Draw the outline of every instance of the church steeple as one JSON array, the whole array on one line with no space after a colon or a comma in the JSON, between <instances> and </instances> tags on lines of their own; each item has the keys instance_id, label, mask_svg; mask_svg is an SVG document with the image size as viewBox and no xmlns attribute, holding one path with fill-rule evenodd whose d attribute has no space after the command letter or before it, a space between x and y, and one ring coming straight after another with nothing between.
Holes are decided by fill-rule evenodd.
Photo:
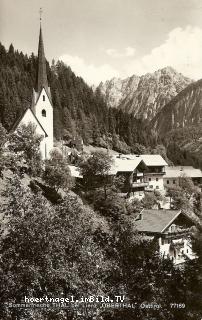
<instances>
[{"instance_id":1,"label":"church steeple","mask_svg":"<svg viewBox=\"0 0 202 320\"><path fill-rule=\"evenodd\" d=\"M43 87L44 87L48 93L48 85L46 67L46 61L45 57L43 40L41 23L40 21L40 32L39 36L38 53L38 66L37 83L37 89L38 95Z\"/></svg>"}]
</instances>

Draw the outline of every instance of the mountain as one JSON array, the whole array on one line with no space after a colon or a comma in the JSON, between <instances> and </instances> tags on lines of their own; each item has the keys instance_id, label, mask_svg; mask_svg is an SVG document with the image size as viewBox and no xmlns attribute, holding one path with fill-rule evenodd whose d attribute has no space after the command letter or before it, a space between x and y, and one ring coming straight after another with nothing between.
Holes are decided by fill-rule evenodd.
<instances>
[{"instance_id":1,"label":"mountain","mask_svg":"<svg viewBox=\"0 0 202 320\"><path fill-rule=\"evenodd\" d=\"M104 83L100 83L99 88L104 97L108 107L111 107L119 109L127 113L133 114L137 118L141 118L151 120L162 108L166 104L182 90L190 84L193 81L179 73L169 66L153 73L149 73L140 77L135 75L132 76L123 80L118 78L114 78Z\"/></svg>"},{"instance_id":2,"label":"mountain","mask_svg":"<svg viewBox=\"0 0 202 320\"><path fill-rule=\"evenodd\" d=\"M156 134L166 147L168 152L168 157L176 164L184 164L202 168L202 80L192 83L182 91L167 104L160 111L151 122L150 127Z\"/></svg>"},{"instance_id":3,"label":"mountain","mask_svg":"<svg viewBox=\"0 0 202 320\"><path fill-rule=\"evenodd\" d=\"M164 136L168 131L179 128L184 128L190 126L197 126L202 123L202 80L197 81L191 84L183 90L167 104L161 110L152 121L153 123L152 125L160 136Z\"/></svg>"}]
</instances>

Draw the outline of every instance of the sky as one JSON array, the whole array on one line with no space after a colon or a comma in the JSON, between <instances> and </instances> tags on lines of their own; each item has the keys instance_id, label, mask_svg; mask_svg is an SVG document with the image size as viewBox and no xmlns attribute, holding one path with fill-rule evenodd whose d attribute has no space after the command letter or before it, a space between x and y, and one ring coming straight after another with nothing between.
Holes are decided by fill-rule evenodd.
<instances>
[{"instance_id":1,"label":"sky","mask_svg":"<svg viewBox=\"0 0 202 320\"><path fill-rule=\"evenodd\" d=\"M37 54L39 27L39 10L42 6L42 25L46 57L51 64L52 59L56 60L63 60L79 76L83 77L88 84L98 85L101 81L105 81L114 77L125 78L134 74L141 75L155 71L169 65L186 76L196 80L202 78L202 0L196 0L0 0L0 41L7 49L11 43L20 51L29 55L33 52Z\"/></svg>"}]
</instances>

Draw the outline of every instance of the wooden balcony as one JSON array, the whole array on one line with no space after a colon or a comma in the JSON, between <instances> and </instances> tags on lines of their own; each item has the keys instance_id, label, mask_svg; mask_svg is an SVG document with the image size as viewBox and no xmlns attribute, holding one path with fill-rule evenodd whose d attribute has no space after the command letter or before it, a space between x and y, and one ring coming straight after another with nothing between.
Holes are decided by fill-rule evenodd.
<instances>
[{"instance_id":1,"label":"wooden balcony","mask_svg":"<svg viewBox=\"0 0 202 320\"><path fill-rule=\"evenodd\" d=\"M156 175L165 175L165 171L153 172L154 171L150 172L146 172L145 175L145 176Z\"/></svg>"},{"instance_id":2,"label":"wooden balcony","mask_svg":"<svg viewBox=\"0 0 202 320\"><path fill-rule=\"evenodd\" d=\"M148 185L148 182L133 182L132 184L132 188L145 187L149 186Z\"/></svg>"},{"instance_id":3,"label":"wooden balcony","mask_svg":"<svg viewBox=\"0 0 202 320\"><path fill-rule=\"evenodd\" d=\"M182 238L186 237L185 238L193 233L191 232L190 228L186 228L188 229L178 229L172 232L168 232L163 234L163 238L168 239L178 239L184 237Z\"/></svg>"}]
</instances>

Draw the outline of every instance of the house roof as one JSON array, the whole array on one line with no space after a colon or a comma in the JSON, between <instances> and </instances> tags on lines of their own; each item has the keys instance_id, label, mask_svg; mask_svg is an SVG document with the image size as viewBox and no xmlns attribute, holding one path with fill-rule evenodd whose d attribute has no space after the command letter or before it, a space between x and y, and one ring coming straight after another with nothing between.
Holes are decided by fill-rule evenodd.
<instances>
[{"instance_id":1,"label":"house roof","mask_svg":"<svg viewBox=\"0 0 202 320\"><path fill-rule=\"evenodd\" d=\"M13 125L10 130L10 131L14 132L20 124L24 116L28 110L31 111L32 114L43 131L44 131L46 138L48 135L41 124L38 119L35 115L30 107L26 109L25 109L20 116Z\"/></svg>"},{"instance_id":2,"label":"house roof","mask_svg":"<svg viewBox=\"0 0 202 320\"><path fill-rule=\"evenodd\" d=\"M144 154L146 155L140 155L141 158L146 165L147 166L166 166L168 165L166 161L163 159L161 155L151 154L146 154L148 155Z\"/></svg>"},{"instance_id":3,"label":"house roof","mask_svg":"<svg viewBox=\"0 0 202 320\"><path fill-rule=\"evenodd\" d=\"M115 157L113 160L114 160L113 164L110 170L111 175L112 174L116 174L118 172L133 172L139 164L142 161L140 157L134 158L132 161L132 159L118 158Z\"/></svg>"},{"instance_id":4,"label":"house roof","mask_svg":"<svg viewBox=\"0 0 202 320\"><path fill-rule=\"evenodd\" d=\"M50 87L41 87L40 91L38 92L37 93L34 89L33 91L34 91L33 95L34 93L34 102L33 106L36 106L41 95L41 93L43 90L44 89L47 96L51 105L52 105L52 100L51 96Z\"/></svg>"},{"instance_id":5,"label":"house roof","mask_svg":"<svg viewBox=\"0 0 202 320\"><path fill-rule=\"evenodd\" d=\"M195 169L194 167L190 166L169 166L165 168L165 174L164 178L177 178L184 175L188 177L195 178L202 178L202 171L199 169Z\"/></svg>"},{"instance_id":6,"label":"house roof","mask_svg":"<svg viewBox=\"0 0 202 320\"><path fill-rule=\"evenodd\" d=\"M147 166L167 166L167 162L163 159L161 155L137 155L129 154L127 155L115 156L113 157L114 163L110 171L111 174L115 174L118 172L131 172L135 170L138 165L142 162Z\"/></svg>"},{"instance_id":7,"label":"house roof","mask_svg":"<svg viewBox=\"0 0 202 320\"><path fill-rule=\"evenodd\" d=\"M26 109L21 112L19 116L15 121L11 127L9 131L12 132L16 131L14 130L16 129L23 118L28 109L27 107Z\"/></svg>"},{"instance_id":8,"label":"house roof","mask_svg":"<svg viewBox=\"0 0 202 320\"><path fill-rule=\"evenodd\" d=\"M181 210L156 210L152 209L148 210L149 209L145 209L141 212L142 218L143 219L134 221L134 225L137 230L142 232L157 233L163 233L172 222L178 217L181 212Z\"/></svg>"}]
</instances>

